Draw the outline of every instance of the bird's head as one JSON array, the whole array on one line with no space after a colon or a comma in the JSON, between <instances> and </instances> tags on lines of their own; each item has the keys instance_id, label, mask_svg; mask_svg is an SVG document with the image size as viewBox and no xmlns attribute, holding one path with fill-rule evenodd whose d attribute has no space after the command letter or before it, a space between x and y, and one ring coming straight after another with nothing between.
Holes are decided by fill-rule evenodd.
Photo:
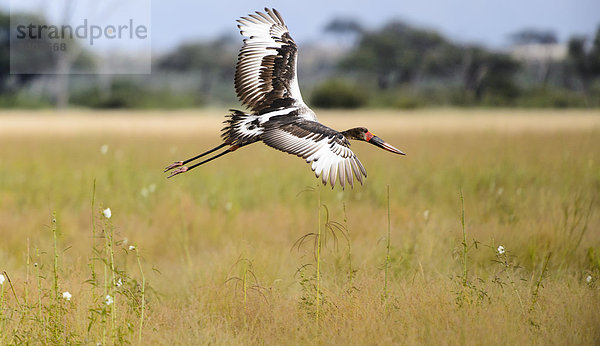
<instances>
[{"instance_id":1,"label":"bird's head","mask_svg":"<svg viewBox=\"0 0 600 346\"><path fill-rule=\"evenodd\" d=\"M341 132L347 138L356 140L365 141L388 151L398 154L405 155L405 153L401 151L384 141L380 138L376 136L372 133L366 128L362 127L358 127Z\"/></svg>"}]
</instances>

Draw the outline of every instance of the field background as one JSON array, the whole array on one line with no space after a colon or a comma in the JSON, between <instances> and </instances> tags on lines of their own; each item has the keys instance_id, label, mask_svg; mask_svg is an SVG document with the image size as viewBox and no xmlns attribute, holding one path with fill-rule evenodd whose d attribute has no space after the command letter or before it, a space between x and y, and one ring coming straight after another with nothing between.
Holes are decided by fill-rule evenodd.
<instances>
[{"instance_id":1,"label":"field background","mask_svg":"<svg viewBox=\"0 0 600 346\"><path fill-rule=\"evenodd\" d=\"M138 343L141 277L134 253L139 253L146 283L142 344L287 344L310 343L337 344L447 344L600 344L600 212L600 115L599 111L443 110L387 111L318 111L321 122L340 130L362 125L406 153L406 157L396 156L361 142L351 146L369 172L364 186L343 190L319 187L307 163L258 143L168 181L161 169L171 162L187 158L218 144L223 112L219 110L81 112L7 111L0 112L0 269L11 278L2 285L1 343ZM316 300L316 269L312 239L295 248L296 240L318 229L318 196L323 204L320 223L324 236L320 259L322 299ZM115 275L126 283L114 288L110 272L104 288L104 230L114 230ZM327 209L330 219L346 226L346 237L336 230L338 244L325 226ZM387 185L390 192L390 245L387 286L385 277L388 212ZM468 249L465 278L460 193L464 196L465 231ZM53 226L58 230L56 271L53 265ZM104 303L105 289L117 296L109 307ZM70 301L54 295L66 291L73 295ZM109 221L101 213L107 206L113 211ZM90 284L92 266L100 278ZM497 249L501 244L507 251L501 255ZM54 272L59 278L54 289Z\"/></svg>"}]
</instances>

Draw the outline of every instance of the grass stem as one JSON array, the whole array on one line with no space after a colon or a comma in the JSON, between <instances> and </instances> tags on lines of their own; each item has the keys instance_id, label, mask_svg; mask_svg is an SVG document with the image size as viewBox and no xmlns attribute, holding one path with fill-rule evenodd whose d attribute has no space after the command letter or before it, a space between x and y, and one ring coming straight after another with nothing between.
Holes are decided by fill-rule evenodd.
<instances>
[{"instance_id":1,"label":"grass stem","mask_svg":"<svg viewBox=\"0 0 600 346\"><path fill-rule=\"evenodd\" d=\"M117 299L114 288L116 283L115 269L114 256L114 238L114 231L112 225L109 220L108 225L108 231L106 237L106 247L107 255L109 263L109 267L111 274L111 279L108 291L107 299L106 303L110 306L111 324L111 335L113 338L113 342L116 342L117 338L116 332L117 308Z\"/></svg>"},{"instance_id":2,"label":"grass stem","mask_svg":"<svg viewBox=\"0 0 600 346\"><path fill-rule=\"evenodd\" d=\"M346 203L344 201L343 205L344 221L344 230L345 228L347 234L348 252L348 264L349 286L349 291L347 292L352 292L354 287L354 271L352 265L352 249L349 230L347 219Z\"/></svg>"},{"instance_id":3,"label":"grass stem","mask_svg":"<svg viewBox=\"0 0 600 346\"><path fill-rule=\"evenodd\" d=\"M11 280L7 272L5 271L3 272L4 276L8 282L14 297L15 297L16 302L19 307L21 305Z\"/></svg>"},{"instance_id":4,"label":"grass stem","mask_svg":"<svg viewBox=\"0 0 600 346\"><path fill-rule=\"evenodd\" d=\"M465 223L464 197L463 196L462 189L460 190L461 208L461 222L463 238L463 243L462 241L463 249L463 286L467 287L467 255L468 249L466 236Z\"/></svg>"},{"instance_id":5,"label":"grass stem","mask_svg":"<svg viewBox=\"0 0 600 346\"><path fill-rule=\"evenodd\" d=\"M4 308L4 283L3 283L1 284L0 285L0 343L3 343L2 340L4 336L4 329L5 331L4 324L4 312L3 314Z\"/></svg>"},{"instance_id":6,"label":"grass stem","mask_svg":"<svg viewBox=\"0 0 600 346\"><path fill-rule=\"evenodd\" d=\"M139 325L138 340L138 344L141 345L142 343L142 334L144 322L145 306L145 291L146 281L141 262L138 247L137 249L137 245L135 248L136 256L137 261L140 272L142 278L141 297L141 308Z\"/></svg>"},{"instance_id":7,"label":"grass stem","mask_svg":"<svg viewBox=\"0 0 600 346\"><path fill-rule=\"evenodd\" d=\"M244 299L243 297L244 311L244 315L243 313L244 319L244 325L246 328L247 324L247 289L248 287L247 282L248 266L248 262L247 264L245 260L243 266L243 291Z\"/></svg>"},{"instance_id":8,"label":"grass stem","mask_svg":"<svg viewBox=\"0 0 600 346\"><path fill-rule=\"evenodd\" d=\"M384 271L384 283L383 296L384 302L387 298L388 274L390 259L391 226L390 209L390 192L389 185L387 185L387 227L386 250L386 255Z\"/></svg>"},{"instance_id":9,"label":"grass stem","mask_svg":"<svg viewBox=\"0 0 600 346\"><path fill-rule=\"evenodd\" d=\"M105 300L109 292L108 271L108 259L103 260L104 266L103 265L104 273L104 293L103 297ZM106 343L107 326L106 325L106 315L104 312L102 315L102 323L103 327L102 336L102 344L105 345ZM105 234L104 235L105 239L104 250L105 256L108 257L108 237L106 233L106 227L107 225L105 221L104 230ZM108 307L105 308L108 310Z\"/></svg>"},{"instance_id":10,"label":"grass stem","mask_svg":"<svg viewBox=\"0 0 600 346\"><path fill-rule=\"evenodd\" d=\"M319 323L320 301L320 286L321 282L320 273L320 262L321 240L321 190L319 185L318 188L318 222L317 245L317 254L316 285L316 307L315 320L317 324Z\"/></svg>"},{"instance_id":11,"label":"grass stem","mask_svg":"<svg viewBox=\"0 0 600 346\"><path fill-rule=\"evenodd\" d=\"M549 260L552 254L553 253L549 252L545 259L544 263L542 267L542 270L538 279L536 282L535 288L533 293L532 294L532 301L529 309L529 313L533 311L538 298L539 292L541 285L541 283L547 270L547 265L548 267Z\"/></svg>"},{"instance_id":12,"label":"grass stem","mask_svg":"<svg viewBox=\"0 0 600 346\"><path fill-rule=\"evenodd\" d=\"M41 281L42 277L40 273L40 253L37 247L35 250L37 262L33 264L36 269L37 286L38 302L38 318L41 322L43 331L42 331L44 338L44 344L47 344L47 340L46 338L47 334L46 321L42 312L42 286Z\"/></svg>"},{"instance_id":13,"label":"grass stem","mask_svg":"<svg viewBox=\"0 0 600 346\"><path fill-rule=\"evenodd\" d=\"M27 247L26 268L26 278L24 288L24 309L25 317L29 309L28 310L29 303L29 288L30 266L30 240L28 236L27 238Z\"/></svg>"},{"instance_id":14,"label":"grass stem","mask_svg":"<svg viewBox=\"0 0 600 346\"><path fill-rule=\"evenodd\" d=\"M61 314L59 290L59 254L57 246L57 236L58 230L57 225L56 212L53 212L52 221L53 245L53 251L54 255L53 260L53 282L54 304L52 324L51 325L53 333L53 340L58 343L60 335L61 327L60 329Z\"/></svg>"},{"instance_id":15,"label":"grass stem","mask_svg":"<svg viewBox=\"0 0 600 346\"><path fill-rule=\"evenodd\" d=\"M97 254L96 249L96 239L97 233L96 235L95 208L96 181L94 177L93 184L91 203L91 209L92 237L92 257L96 257ZM95 300L96 296L96 291L97 281L95 267L95 261L93 258L89 261L90 265L92 284L92 294Z\"/></svg>"}]
</instances>

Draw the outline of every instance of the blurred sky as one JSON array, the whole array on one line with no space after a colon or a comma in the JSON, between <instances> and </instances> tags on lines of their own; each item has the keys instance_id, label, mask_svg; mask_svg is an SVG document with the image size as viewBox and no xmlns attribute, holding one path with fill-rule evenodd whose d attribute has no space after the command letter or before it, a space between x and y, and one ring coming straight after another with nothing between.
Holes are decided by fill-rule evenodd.
<instances>
[{"instance_id":1,"label":"blurred sky","mask_svg":"<svg viewBox=\"0 0 600 346\"><path fill-rule=\"evenodd\" d=\"M153 0L151 12L151 38L153 51L163 51L174 47L183 41L212 38L223 34L238 35L235 20L239 17L268 6L277 8L283 15L295 40L301 43L318 41L324 27L331 19L338 17L354 18L369 28L375 28L394 18L404 20L411 24L437 30L452 39L462 42L479 43L498 48L506 45L508 35L524 28L551 29L563 41L574 35L593 35L600 22L600 0L508 0L496 1L474 0L395 0L345 1L335 0L263 1L249 0L241 1L219 0L208 1L188 0ZM66 0L11 0L21 8L39 9L41 1L48 7L61 7ZM0 0L0 9L9 10L10 0ZM101 0L105 4L114 0Z\"/></svg>"}]
</instances>

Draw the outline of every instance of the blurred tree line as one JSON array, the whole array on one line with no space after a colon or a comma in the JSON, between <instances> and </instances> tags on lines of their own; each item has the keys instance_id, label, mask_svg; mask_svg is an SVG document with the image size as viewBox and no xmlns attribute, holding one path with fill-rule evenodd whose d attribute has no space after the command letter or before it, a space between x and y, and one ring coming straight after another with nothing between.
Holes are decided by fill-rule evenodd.
<instances>
[{"instance_id":1,"label":"blurred tree line","mask_svg":"<svg viewBox=\"0 0 600 346\"><path fill-rule=\"evenodd\" d=\"M565 44L560 44L553 32L528 29L513 34L510 38L515 50L508 52L493 51L483 46L456 43L434 31L414 27L400 21L392 21L375 30L366 30L356 21L336 18L325 27L325 44L303 45L300 50L299 77L304 97L311 106L327 108L384 107L408 108L434 106L600 107L600 26L592 38L574 37ZM240 37L226 36L209 41L184 43L153 59L152 75L69 75L68 98L69 105L97 108L161 108L194 107L215 104L233 106L237 104L233 83L237 53L241 45ZM38 74L10 75L10 35L8 14L0 13L0 107L40 107L58 105L60 97L54 92L58 81L55 75ZM23 64L55 64L42 49L37 56L16 57ZM83 52L74 63L94 65L94 57ZM564 54L555 54L562 49Z\"/></svg>"},{"instance_id":2,"label":"blurred tree line","mask_svg":"<svg viewBox=\"0 0 600 346\"><path fill-rule=\"evenodd\" d=\"M325 29L343 37L353 32L358 42L339 62L336 74L345 78L332 78L314 89L312 96L316 106L333 107L383 106L405 108L452 105L465 106L577 107L600 107L600 26L591 42L584 37L574 37L569 40L563 57L556 57L551 53L562 48L553 32L528 29L515 33L510 37L513 47L528 49L529 53L524 56L502 52L496 52L477 45L464 45L453 42L436 32L412 27L403 22L393 21L376 30L370 31L363 30L358 24L347 20L335 20Z\"/></svg>"}]
</instances>

